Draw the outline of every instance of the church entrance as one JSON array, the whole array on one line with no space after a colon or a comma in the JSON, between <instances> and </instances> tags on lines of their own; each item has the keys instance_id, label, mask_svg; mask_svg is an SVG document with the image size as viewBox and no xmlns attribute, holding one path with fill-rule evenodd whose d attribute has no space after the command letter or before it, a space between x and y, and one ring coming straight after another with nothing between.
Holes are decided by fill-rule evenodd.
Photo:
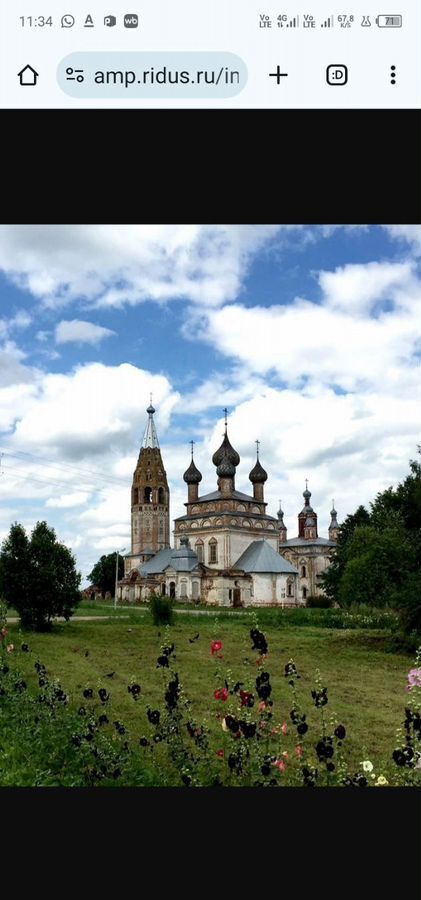
<instances>
[{"instance_id":1,"label":"church entrance","mask_svg":"<svg viewBox=\"0 0 421 900\"><path fill-rule=\"evenodd\" d=\"M236 607L240 607L242 606L241 599L241 589L239 588L234 588L233 593L233 606Z\"/></svg>"},{"instance_id":2,"label":"church entrance","mask_svg":"<svg viewBox=\"0 0 421 900\"><path fill-rule=\"evenodd\" d=\"M170 598L175 599L175 582L170 582L170 586L169 584L170 590Z\"/></svg>"}]
</instances>

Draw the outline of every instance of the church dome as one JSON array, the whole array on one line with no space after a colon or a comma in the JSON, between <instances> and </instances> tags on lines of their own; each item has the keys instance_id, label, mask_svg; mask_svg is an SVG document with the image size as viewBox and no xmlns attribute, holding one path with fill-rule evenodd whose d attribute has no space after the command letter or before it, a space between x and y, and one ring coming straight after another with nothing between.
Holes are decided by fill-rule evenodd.
<instances>
[{"instance_id":1,"label":"church dome","mask_svg":"<svg viewBox=\"0 0 421 900\"><path fill-rule=\"evenodd\" d=\"M202 475L195 465L193 457L190 464L183 476L183 480L188 484L198 484L202 479Z\"/></svg>"},{"instance_id":2,"label":"church dome","mask_svg":"<svg viewBox=\"0 0 421 900\"><path fill-rule=\"evenodd\" d=\"M174 550L171 555L171 559L178 559L185 558L196 559L197 557L196 553L192 549L189 544L189 540L187 536L182 536L180 539L180 547L178 550Z\"/></svg>"},{"instance_id":3,"label":"church dome","mask_svg":"<svg viewBox=\"0 0 421 900\"><path fill-rule=\"evenodd\" d=\"M227 456L224 456L221 461L217 468L216 472L219 477L235 477L235 466L230 460Z\"/></svg>"},{"instance_id":4,"label":"church dome","mask_svg":"<svg viewBox=\"0 0 421 900\"><path fill-rule=\"evenodd\" d=\"M261 465L259 459L258 459L255 465L251 471L249 475L249 479L253 484L258 483L263 483L267 480L268 476L266 472Z\"/></svg>"},{"instance_id":5,"label":"church dome","mask_svg":"<svg viewBox=\"0 0 421 900\"><path fill-rule=\"evenodd\" d=\"M306 489L303 493L303 496L306 500L311 497L311 492L310 492L307 487Z\"/></svg>"},{"instance_id":6,"label":"church dome","mask_svg":"<svg viewBox=\"0 0 421 900\"><path fill-rule=\"evenodd\" d=\"M231 445L226 432L222 443L218 450L213 454L212 461L215 466L219 466L222 462L224 458L227 458L234 467L238 466L240 462L240 456Z\"/></svg>"}]
</instances>

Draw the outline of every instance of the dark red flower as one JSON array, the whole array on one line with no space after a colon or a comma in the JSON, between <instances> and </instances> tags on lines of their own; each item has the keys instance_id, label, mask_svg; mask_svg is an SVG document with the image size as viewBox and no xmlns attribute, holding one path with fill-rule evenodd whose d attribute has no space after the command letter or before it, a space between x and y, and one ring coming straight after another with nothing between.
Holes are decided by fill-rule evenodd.
<instances>
[{"instance_id":1,"label":"dark red flower","mask_svg":"<svg viewBox=\"0 0 421 900\"><path fill-rule=\"evenodd\" d=\"M214 694L215 699L224 701L225 702L229 696L229 692L227 688L223 688L215 691Z\"/></svg>"},{"instance_id":2,"label":"dark red flower","mask_svg":"<svg viewBox=\"0 0 421 900\"><path fill-rule=\"evenodd\" d=\"M252 693L247 691L240 690L241 706L252 707L254 704L254 699Z\"/></svg>"}]
</instances>

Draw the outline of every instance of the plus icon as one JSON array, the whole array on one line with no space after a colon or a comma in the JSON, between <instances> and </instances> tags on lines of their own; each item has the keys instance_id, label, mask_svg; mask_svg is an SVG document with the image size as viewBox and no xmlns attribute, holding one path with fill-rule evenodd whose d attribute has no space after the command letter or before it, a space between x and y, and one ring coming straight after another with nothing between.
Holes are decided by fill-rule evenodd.
<instances>
[{"instance_id":1,"label":"plus icon","mask_svg":"<svg viewBox=\"0 0 421 900\"><path fill-rule=\"evenodd\" d=\"M280 79L284 77L288 77L288 73L282 73L280 69L280 66L278 64L276 72L272 73L269 73L269 77L274 77L278 80L277 81L278 86L280 83Z\"/></svg>"}]
</instances>

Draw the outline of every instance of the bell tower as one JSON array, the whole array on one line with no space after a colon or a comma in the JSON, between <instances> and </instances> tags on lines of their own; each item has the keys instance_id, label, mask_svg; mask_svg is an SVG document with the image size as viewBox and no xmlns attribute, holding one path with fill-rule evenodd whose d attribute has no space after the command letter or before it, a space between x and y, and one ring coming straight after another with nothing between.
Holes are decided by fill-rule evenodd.
<instances>
[{"instance_id":1,"label":"bell tower","mask_svg":"<svg viewBox=\"0 0 421 900\"><path fill-rule=\"evenodd\" d=\"M131 501L131 553L147 559L160 550L169 547L169 489L166 474L163 463L153 416L155 412L152 401L147 409L148 419L133 479Z\"/></svg>"}]
</instances>

